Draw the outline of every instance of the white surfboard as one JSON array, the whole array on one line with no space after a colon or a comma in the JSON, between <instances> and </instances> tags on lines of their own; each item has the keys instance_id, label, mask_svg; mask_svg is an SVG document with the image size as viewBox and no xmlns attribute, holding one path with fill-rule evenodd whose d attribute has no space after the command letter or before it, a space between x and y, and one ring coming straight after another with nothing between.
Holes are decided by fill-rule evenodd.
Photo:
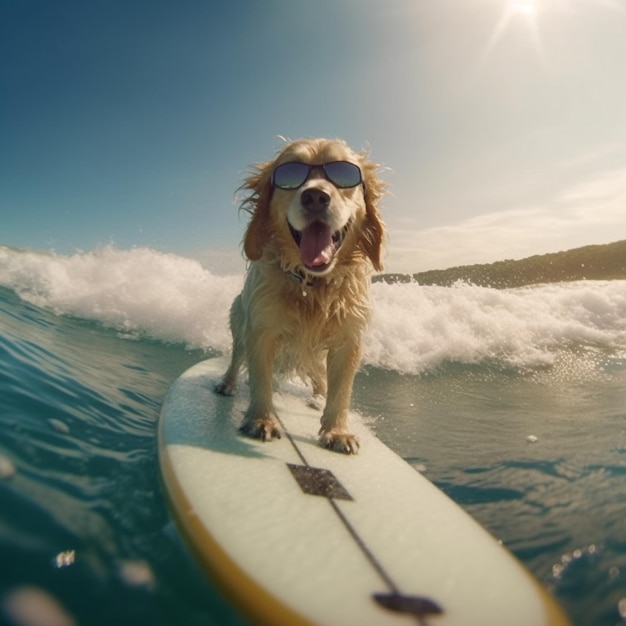
<instances>
[{"instance_id":1,"label":"white surfboard","mask_svg":"<svg viewBox=\"0 0 626 626\"><path fill-rule=\"evenodd\" d=\"M194 553L217 584L252 623L270 626L398 626L418 624L432 626L555 626L569 623L552 598L504 548L457 505L375 437L354 413L351 417L350 429L360 437L360 454L348 456L322 449L317 442L320 413L308 407L295 391L275 393L275 405L284 431L283 438L265 444L237 433L247 404L245 383L234 399L216 395L212 389L228 364L221 357L199 363L181 376L171 387L163 404L159 432L159 455L164 487L176 518Z\"/></svg>"}]
</instances>

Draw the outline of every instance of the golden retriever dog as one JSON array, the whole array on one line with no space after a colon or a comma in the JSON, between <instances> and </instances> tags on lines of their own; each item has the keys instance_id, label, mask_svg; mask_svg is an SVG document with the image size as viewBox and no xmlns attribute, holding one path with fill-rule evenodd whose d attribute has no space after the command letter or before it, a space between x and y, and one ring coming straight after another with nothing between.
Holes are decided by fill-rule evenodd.
<instances>
[{"instance_id":1,"label":"golden retriever dog","mask_svg":"<svg viewBox=\"0 0 626 626\"><path fill-rule=\"evenodd\" d=\"M369 317L368 293L371 270L381 271L381 247L385 231L377 208L385 186L377 175L378 166L368 160L365 154L352 151L342 140L304 139L287 143L274 159L257 165L242 187L248 194L241 207L252 213L243 241L243 248L249 263L242 293L234 300L230 314L230 324L233 337L232 361L215 391L225 395L233 395L239 370L247 364L250 392L250 403L240 430L251 437L268 441L281 435L272 400L274 372L294 373L312 384L314 397L326 397L319 434L321 446L350 455L359 451L358 439L348 432L347 421L353 380L360 361L362 335Z\"/></svg>"}]
</instances>

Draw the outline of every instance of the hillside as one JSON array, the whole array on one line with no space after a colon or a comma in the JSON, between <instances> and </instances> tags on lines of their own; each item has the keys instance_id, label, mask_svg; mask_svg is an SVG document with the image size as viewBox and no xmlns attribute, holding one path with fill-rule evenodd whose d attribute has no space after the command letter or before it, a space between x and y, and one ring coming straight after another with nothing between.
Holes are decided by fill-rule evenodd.
<instances>
[{"instance_id":1,"label":"hillside","mask_svg":"<svg viewBox=\"0 0 626 626\"><path fill-rule=\"evenodd\" d=\"M419 284L449 286L460 280L479 286L498 288L508 288L540 283L548 283L581 280L603 280L626 279L626 240L603 245L592 245L561 252L533 256L520 260L507 260L494 263L454 267L443 270L432 270L411 275L399 274L384 274L376 277L374 281L397 282L409 282L415 279Z\"/></svg>"}]
</instances>

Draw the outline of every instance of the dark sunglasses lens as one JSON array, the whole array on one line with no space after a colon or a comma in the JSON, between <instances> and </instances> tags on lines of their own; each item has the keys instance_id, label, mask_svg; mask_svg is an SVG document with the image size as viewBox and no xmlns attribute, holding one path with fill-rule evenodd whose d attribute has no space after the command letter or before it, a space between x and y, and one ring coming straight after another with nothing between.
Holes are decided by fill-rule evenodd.
<instances>
[{"instance_id":1,"label":"dark sunglasses lens","mask_svg":"<svg viewBox=\"0 0 626 626\"><path fill-rule=\"evenodd\" d=\"M347 188L356 186L360 184L362 179L359 167L351 163L342 161L327 163L324 167L327 178L338 187L343 188Z\"/></svg>"},{"instance_id":2,"label":"dark sunglasses lens","mask_svg":"<svg viewBox=\"0 0 626 626\"><path fill-rule=\"evenodd\" d=\"M310 170L310 167L306 164L295 162L286 163L277 167L274 172L274 183L276 187L283 189L295 189L301 186L307 178Z\"/></svg>"}]
</instances>

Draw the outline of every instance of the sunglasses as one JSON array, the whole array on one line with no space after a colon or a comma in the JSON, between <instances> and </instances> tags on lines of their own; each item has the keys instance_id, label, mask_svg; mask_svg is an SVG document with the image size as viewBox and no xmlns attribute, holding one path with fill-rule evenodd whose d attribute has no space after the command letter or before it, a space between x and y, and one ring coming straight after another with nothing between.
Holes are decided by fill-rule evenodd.
<instances>
[{"instance_id":1,"label":"sunglasses","mask_svg":"<svg viewBox=\"0 0 626 626\"><path fill-rule=\"evenodd\" d=\"M282 164L275 169L272 176L272 185L280 189L287 190L295 190L304 184L309 177L313 168L321 168L326 178L338 188L352 188L362 183L362 177L360 168L352 163L345 161L335 161L319 165L312 165L300 162L290 162Z\"/></svg>"}]
</instances>

